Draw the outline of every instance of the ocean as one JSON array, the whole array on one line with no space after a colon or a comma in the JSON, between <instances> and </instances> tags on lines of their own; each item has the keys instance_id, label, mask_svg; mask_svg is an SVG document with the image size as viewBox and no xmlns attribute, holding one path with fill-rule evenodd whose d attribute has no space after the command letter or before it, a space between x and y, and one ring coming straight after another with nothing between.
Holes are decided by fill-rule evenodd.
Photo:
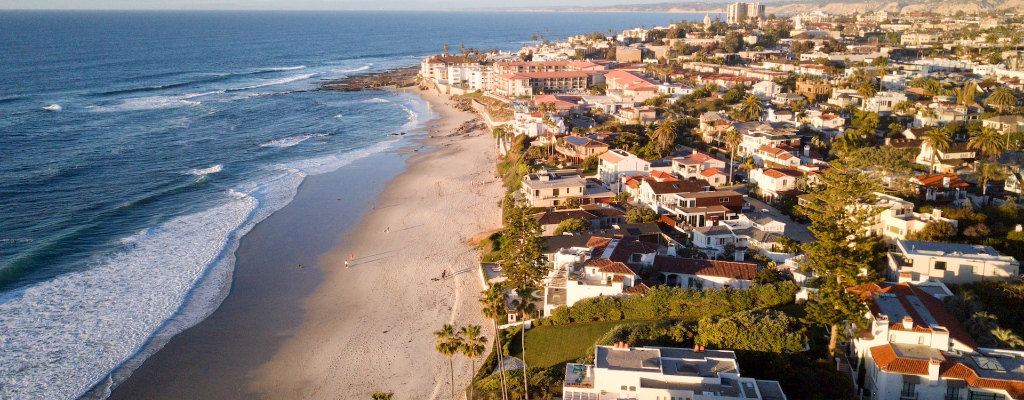
<instances>
[{"instance_id":1,"label":"ocean","mask_svg":"<svg viewBox=\"0 0 1024 400\"><path fill-rule=\"evenodd\" d=\"M0 399L77 399L141 349L173 317L196 324L212 312L228 292L230 283L209 273L218 267L230 271L239 239L257 223L290 202L304 177L339 170L356 160L390 149L397 142L386 134L414 130L433 116L426 104L416 96L388 91L340 92L315 90L322 81L417 64L425 56L441 52L443 45L515 51L537 31L549 38L703 18L692 14L594 13L406 12L5 12L0 12L0 248Z\"/></svg>"}]
</instances>

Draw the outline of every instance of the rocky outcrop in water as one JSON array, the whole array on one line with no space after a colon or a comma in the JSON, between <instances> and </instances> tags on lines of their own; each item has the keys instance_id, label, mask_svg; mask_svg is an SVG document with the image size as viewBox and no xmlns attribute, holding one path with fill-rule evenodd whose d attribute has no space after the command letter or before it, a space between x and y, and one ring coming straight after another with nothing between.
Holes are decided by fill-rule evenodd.
<instances>
[{"instance_id":1,"label":"rocky outcrop in water","mask_svg":"<svg viewBox=\"0 0 1024 400\"><path fill-rule=\"evenodd\" d=\"M419 71L418 67L403 68L383 71L378 73L374 73L362 75L357 75L336 80L325 81L321 86L319 90L359 91L364 90L378 90L386 88L397 88L413 86L416 84L416 77Z\"/></svg>"}]
</instances>

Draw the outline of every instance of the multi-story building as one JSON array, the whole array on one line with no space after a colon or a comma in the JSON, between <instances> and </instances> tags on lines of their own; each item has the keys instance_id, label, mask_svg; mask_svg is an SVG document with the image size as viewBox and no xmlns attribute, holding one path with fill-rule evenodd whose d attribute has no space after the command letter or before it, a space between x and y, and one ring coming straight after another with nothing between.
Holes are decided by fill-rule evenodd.
<instances>
[{"instance_id":1,"label":"multi-story building","mask_svg":"<svg viewBox=\"0 0 1024 400\"><path fill-rule=\"evenodd\" d=\"M734 352L725 350L706 350L698 346L693 349L654 347L635 348L621 342L611 346L596 346L594 364L567 363L563 383L562 398L568 400L634 399L639 400L685 399L690 400L758 399L787 400L778 381L764 381L740 376L738 362Z\"/></svg>"},{"instance_id":2,"label":"multi-story building","mask_svg":"<svg viewBox=\"0 0 1024 400\"><path fill-rule=\"evenodd\" d=\"M749 22L751 18L759 18L764 16L765 6L759 3L734 3L727 6L727 23L734 24Z\"/></svg>"},{"instance_id":3,"label":"multi-story building","mask_svg":"<svg viewBox=\"0 0 1024 400\"><path fill-rule=\"evenodd\" d=\"M651 170L651 163L632 154L624 150L618 149L613 149L604 153L599 156L598 174L599 179L603 182L606 187L618 193L622 191L622 183L620 177L626 178L638 175L648 175Z\"/></svg>"},{"instance_id":4,"label":"multi-story building","mask_svg":"<svg viewBox=\"0 0 1024 400\"><path fill-rule=\"evenodd\" d=\"M800 94L813 101L817 101L827 99L832 88L832 86L825 82L817 82L810 80L799 80L796 85L796 93Z\"/></svg>"},{"instance_id":5,"label":"multi-story building","mask_svg":"<svg viewBox=\"0 0 1024 400\"><path fill-rule=\"evenodd\" d=\"M716 169L724 171L726 167L725 161L713 157L707 154L694 150L691 154L684 157L677 157L672 159L673 172L684 179L697 178L702 178L701 173L709 169Z\"/></svg>"},{"instance_id":6,"label":"multi-story building","mask_svg":"<svg viewBox=\"0 0 1024 400\"><path fill-rule=\"evenodd\" d=\"M521 191L524 199L533 207L556 207L569 198L583 198L587 184L586 179L576 175L562 176L544 171L532 174L528 174L523 177Z\"/></svg>"},{"instance_id":7,"label":"multi-story building","mask_svg":"<svg viewBox=\"0 0 1024 400\"><path fill-rule=\"evenodd\" d=\"M942 302L921 287L904 282L897 284L873 284L851 289L871 298L868 315L869 328L857 333L851 342L856 359L863 360L864 366L853 369L864 371L864 387L870 394L872 400L907 400L914 399L976 400L1015 399L1024 398L1024 352L980 347L976 341L945 308Z\"/></svg>"},{"instance_id":8,"label":"multi-story building","mask_svg":"<svg viewBox=\"0 0 1024 400\"><path fill-rule=\"evenodd\" d=\"M457 56L452 56L438 55L436 56L424 58L421 63L420 77L427 81L447 84L450 78L449 73L450 69L455 68L479 68L480 64L465 57Z\"/></svg>"},{"instance_id":9,"label":"multi-story building","mask_svg":"<svg viewBox=\"0 0 1024 400\"><path fill-rule=\"evenodd\" d=\"M532 96L539 93L581 92L587 89L591 84L591 74L584 71L555 71L551 72L532 72L496 75L494 81L494 89L498 94L509 97Z\"/></svg>"},{"instance_id":10,"label":"multi-story building","mask_svg":"<svg viewBox=\"0 0 1024 400\"><path fill-rule=\"evenodd\" d=\"M878 221L871 229L874 234L882 237L890 243L906 239L907 235L920 231L929 223L947 223L955 228L959 225L957 220L942 217L942 209L936 208L930 213L918 213L913 211L914 207L913 203L897 197L875 192L875 196L879 199L873 206L885 209L878 215Z\"/></svg>"},{"instance_id":11,"label":"multi-story building","mask_svg":"<svg viewBox=\"0 0 1024 400\"><path fill-rule=\"evenodd\" d=\"M910 279L917 281L931 279L936 279L946 283L960 284L993 279L1011 279L1019 276L1019 261L1001 253L989 246L965 244L925 242L897 240L894 249L888 253L887 280L896 281L904 274L909 274Z\"/></svg>"}]
</instances>

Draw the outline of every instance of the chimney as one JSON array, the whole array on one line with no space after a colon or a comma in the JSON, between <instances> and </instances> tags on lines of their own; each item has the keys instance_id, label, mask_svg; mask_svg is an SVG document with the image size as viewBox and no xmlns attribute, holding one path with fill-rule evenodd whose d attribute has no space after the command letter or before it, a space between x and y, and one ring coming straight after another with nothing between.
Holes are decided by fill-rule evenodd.
<instances>
[{"instance_id":1,"label":"chimney","mask_svg":"<svg viewBox=\"0 0 1024 400\"><path fill-rule=\"evenodd\" d=\"M909 316L905 316L902 321L903 328L906 330L911 330L913 326L913 319Z\"/></svg>"},{"instance_id":2,"label":"chimney","mask_svg":"<svg viewBox=\"0 0 1024 400\"><path fill-rule=\"evenodd\" d=\"M805 157L810 157L810 145L804 145L804 147L803 152Z\"/></svg>"},{"instance_id":3,"label":"chimney","mask_svg":"<svg viewBox=\"0 0 1024 400\"><path fill-rule=\"evenodd\" d=\"M948 176L944 176L942 182L943 187L945 188L949 188L950 186L950 177Z\"/></svg>"},{"instance_id":4,"label":"chimney","mask_svg":"<svg viewBox=\"0 0 1024 400\"><path fill-rule=\"evenodd\" d=\"M939 376L941 361L933 359L929 359L928 373L930 381L939 381Z\"/></svg>"},{"instance_id":5,"label":"chimney","mask_svg":"<svg viewBox=\"0 0 1024 400\"><path fill-rule=\"evenodd\" d=\"M696 155L698 153L697 149L693 148L695 149L693 149L691 154Z\"/></svg>"},{"instance_id":6,"label":"chimney","mask_svg":"<svg viewBox=\"0 0 1024 400\"><path fill-rule=\"evenodd\" d=\"M892 139L888 137L886 137L885 140L885 144L886 146L890 146L891 145L891 141Z\"/></svg>"},{"instance_id":7,"label":"chimney","mask_svg":"<svg viewBox=\"0 0 1024 400\"><path fill-rule=\"evenodd\" d=\"M938 208L934 208L932 212L932 216L937 219L942 217L942 210Z\"/></svg>"}]
</instances>

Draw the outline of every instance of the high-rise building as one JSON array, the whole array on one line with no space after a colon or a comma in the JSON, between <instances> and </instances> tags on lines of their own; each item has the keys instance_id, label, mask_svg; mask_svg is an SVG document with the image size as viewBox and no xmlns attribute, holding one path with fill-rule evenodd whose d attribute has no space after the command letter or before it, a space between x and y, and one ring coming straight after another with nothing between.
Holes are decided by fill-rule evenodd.
<instances>
[{"instance_id":1,"label":"high-rise building","mask_svg":"<svg viewBox=\"0 0 1024 400\"><path fill-rule=\"evenodd\" d=\"M727 6L727 23L732 24L748 22L750 18L758 18L763 16L765 11L765 6L759 3L735 3Z\"/></svg>"}]
</instances>

